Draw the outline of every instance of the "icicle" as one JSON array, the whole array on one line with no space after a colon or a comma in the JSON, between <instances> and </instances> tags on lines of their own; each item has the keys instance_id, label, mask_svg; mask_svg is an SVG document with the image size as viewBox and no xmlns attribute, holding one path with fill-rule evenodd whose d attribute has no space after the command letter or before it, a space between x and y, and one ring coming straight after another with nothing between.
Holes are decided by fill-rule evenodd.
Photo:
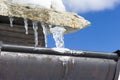
<instances>
[{"instance_id":1,"label":"icicle","mask_svg":"<svg viewBox=\"0 0 120 80\"><path fill-rule=\"evenodd\" d=\"M35 47L39 46L38 45L38 31L37 33L38 27L38 23L37 25L38 22L37 21L33 21L32 23L33 25L34 35Z\"/></svg>"},{"instance_id":2,"label":"icicle","mask_svg":"<svg viewBox=\"0 0 120 80\"><path fill-rule=\"evenodd\" d=\"M28 21L25 17L24 19L24 23L25 33L28 34Z\"/></svg>"},{"instance_id":3,"label":"icicle","mask_svg":"<svg viewBox=\"0 0 120 80\"><path fill-rule=\"evenodd\" d=\"M14 18L10 16L9 19L11 28L12 26L13 28L13 24Z\"/></svg>"},{"instance_id":4,"label":"icicle","mask_svg":"<svg viewBox=\"0 0 120 80\"><path fill-rule=\"evenodd\" d=\"M41 25L43 29L44 38L45 42L45 47L47 47L47 26L46 28L45 23L42 22Z\"/></svg>"},{"instance_id":5,"label":"icicle","mask_svg":"<svg viewBox=\"0 0 120 80\"><path fill-rule=\"evenodd\" d=\"M63 38L64 32L67 30L63 27L57 26L53 28L51 27L50 26L50 31L53 35L54 41L55 39L56 47L59 48L64 48L64 36Z\"/></svg>"}]
</instances>

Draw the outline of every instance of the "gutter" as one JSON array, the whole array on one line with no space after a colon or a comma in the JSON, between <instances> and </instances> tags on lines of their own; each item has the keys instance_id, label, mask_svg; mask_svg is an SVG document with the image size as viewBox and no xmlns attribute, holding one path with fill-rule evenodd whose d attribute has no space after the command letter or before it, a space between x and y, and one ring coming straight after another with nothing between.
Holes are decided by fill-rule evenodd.
<instances>
[{"instance_id":1,"label":"gutter","mask_svg":"<svg viewBox=\"0 0 120 80\"><path fill-rule=\"evenodd\" d=\"M12 45L2 44L1 42L1 51L16 52L26 53L39 54L44 54L53 55L68 56L83 57L95 58L110 59L118 60L119 56L118 55L114 53L110 53L96 52L87 51L73 50L65 50L63 49L62 53L61 51L50 48L43 48L39 47L41 48L38 47L34 48L36 47L24 46Z\"/></svg>"},{"instance_id":2,"label":"gutter","mask_svg":"<svg viewBox=\"0 0 120 80\"><path fill-rule=\"evenodd\" d=\"M0 73L1 75L0 80L42 80L81 80L79 79L86 80L118 80L119 73L120 69L120 61L118 55L114 53L93 52L87 51L66 50L61 51L54 49L47 48L43 48L24 46L11 45L3 44L0 42L0 65Z\"/></svg>"}]
</instances>

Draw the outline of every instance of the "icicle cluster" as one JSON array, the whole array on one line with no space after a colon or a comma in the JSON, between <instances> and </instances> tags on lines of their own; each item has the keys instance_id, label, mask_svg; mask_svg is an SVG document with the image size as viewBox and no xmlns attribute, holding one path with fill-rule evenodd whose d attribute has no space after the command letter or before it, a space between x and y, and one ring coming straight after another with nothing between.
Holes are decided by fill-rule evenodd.
<instances>
[{"instance_id":1,"label":"icicle cluster","mask_svg":"<svg viewBox=\"0 0 120 80\"><path fill-rule=\"evenodd\" d=\"M50 31L52 34L55 41L56 47L59 48L64 48L64 36L63 36L65 31L67 30L63 27L59 26L52 27L52 25L49 25ZM36 21L32 21L34 33L34 37L35 47L39 46L38 45L38 22ZM41 25L43 29L44 38L45 42L45 47L47 47L47 28L45 24L46 23L41 22ZM28 19L24 18L24 23L25 33L28 34ZM13 27L13 24L14 18L10 16L9 18L10 22L10 26Z\"/></svg>"},{"instance_id":2,"label":"icicle cluster","mask_svg":"<svg viewBox=\"0 0 120 80\"><path fill-rule=\"evenodd\" d=\"M38 30L37 32L38 28L38 23L37 25L38 22L37 21L33 21L32 23L33 25L34 35L35 47L39 46L38 45ZM24 23L25 33L28 34L28 19L24 18ZM10 16L9 19L11 28L12 26L13 28L13 24L14 18ZM46 35L45 29L46 28L42 29L45 31L43 31Z\"/></svg>"},{"instance_id":3,"label":"icicle cluster","mask_svg":"<svg viewBox=\"0 0 120 80\"><path fill-rule=\"evenodd\" d=\"M65 8L64 4L63 4L62 0L9 0L10 2L15 3L28 5L35 6L37 5L38 6L46 8L51 9L51 8L58 11L66 11ZM50 30L53 35L54 41L55 39L56 47L59 48L63 48L64 46L64 39L63 35L66 30L65 28L60 26L57 26L53 28L52 29L52 25L50 25ZM38 30L37 32L38 28L37 22L38 23L37 21L34 21L32 22L33 26L34 34L35 40L34 38L35 43L35 47L38 46ZM47 47L47 26L46 28L45 23L42 22L41 25L43 29L44 38L45 42L45 47ZM29 29L28 24L28 19L24 18L24 22L25 34L28 34L28 27ZM10 16L9 18L10 22L10 26L13 27L13 24L14 18Z\"/></svg>"}]
</instances>

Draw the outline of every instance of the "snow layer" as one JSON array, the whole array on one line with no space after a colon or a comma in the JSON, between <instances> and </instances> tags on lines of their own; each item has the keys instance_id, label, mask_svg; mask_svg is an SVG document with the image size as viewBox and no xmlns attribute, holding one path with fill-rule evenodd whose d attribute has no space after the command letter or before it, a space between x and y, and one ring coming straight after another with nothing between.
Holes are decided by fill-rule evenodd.
<instances>
[{"instance_id":1,"label":"snow layer","mask_svg":"<svg viewBox=\"0 0 120 80\"><path fill-rule=\"evenodd\" d=\"M8 0L14 3L22 4L29 5L38 6L49 9L53 9L59 11L66 11L65 8L64 4L63 4L62 0Z\"/></svg>"}]
</instances>

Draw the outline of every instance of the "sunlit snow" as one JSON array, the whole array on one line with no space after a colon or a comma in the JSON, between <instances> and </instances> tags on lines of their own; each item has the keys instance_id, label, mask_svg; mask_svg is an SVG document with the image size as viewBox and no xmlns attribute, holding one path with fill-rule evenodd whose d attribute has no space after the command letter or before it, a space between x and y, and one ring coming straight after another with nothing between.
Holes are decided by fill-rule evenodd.
<instances>
[{"instance_id":1,"label":"sunlit snow","mask_svg":"<svg viewBox=\"0 0 120 80\"><path fill-rule=\"evenodd\" d=\"M64 4L63 4L62 0L8 0L14 3L23 4L28 5L41 7L49 9L53 9L59 11L66 11L65 8Z\"/></svg>"}]
</instances>

